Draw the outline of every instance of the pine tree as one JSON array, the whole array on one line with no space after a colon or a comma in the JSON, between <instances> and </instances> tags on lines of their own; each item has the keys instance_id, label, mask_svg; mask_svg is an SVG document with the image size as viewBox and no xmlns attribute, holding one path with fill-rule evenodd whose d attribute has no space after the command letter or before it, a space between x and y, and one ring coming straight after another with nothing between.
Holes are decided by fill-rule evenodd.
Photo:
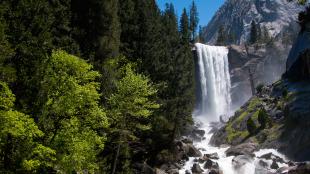
<instances>
[{"instance_id":1,"label":"pine tree","mask_svg":"<svg viewBox=\"0 0 310 174\"><path fill-rule=\"evenodd\" d=\"M198 12L197 7L194 0L193 0L190 8L190 28L192 36L191 35L192 39L193 41L196 37L196 33L199 21Z\"/></svg>"},{"instance_id":2,"label":"pine tree","mask_svg":"<svg viewBox=\"0 0 310 174\"><path fill-rule=\"evenodd\" d=\"M199 35L199 41L200 43L204 43L205 42L204 38L203 27L201 26L199 26L199 32L198 37Z\"/></svg>"},{"instance_id":3,"label":"pine tree","mask_svg":"<svg viewBox=\"0 0 310 174\"><path fill-rule=\"evenodd\" d=\"M222 46L226 44L226 40L225 29L223 25L222 24L219 28L217 35L217 38L216 45Z\"/></svg>"},{"instance_id":4,"label":"pine tree","mask_svg":"<svg viewBox=\"0 0 310 174\"><path fill-rule=\"evenodd\" d=\"M258 36L257 28L256 23L254 20L252 20L251 25L250 36L249 43L253 44L257 42Z\"/></svg>"},{"instance_id":5,"label":"pine tree","mask_svg":"<svg viewBox=\"0 0 310 174\"><path fill-rule=\"evenodd\" d=\"M182 42L185 44L189 43L190 39L189 21L187 13L185 8L184 7L183 12L181 16L180 23L180 30Z\"/></svg>"},{"instance_id":6,"label":"pine tree","mask_svg":"<svg viewBox=\"0 0 310 174\"><path fill-rule=\"evenodd\" d=\"M118 15L118 0L110 0L100 1L94 0L86 1L80 0L76 0L72 2L73 25L75 28L75 32L74 37L78 42L81 48L82 53L82 57L86 58L99 63L95 63L98 64L102 63L105 58L115 57L119 54L120 38L120 27Z\"/></svg>"}]
</instances>

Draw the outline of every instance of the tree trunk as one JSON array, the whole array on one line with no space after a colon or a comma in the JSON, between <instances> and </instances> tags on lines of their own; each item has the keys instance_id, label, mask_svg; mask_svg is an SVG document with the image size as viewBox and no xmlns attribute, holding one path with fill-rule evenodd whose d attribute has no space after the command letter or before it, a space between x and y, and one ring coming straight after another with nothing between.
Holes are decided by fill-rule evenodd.
<instances>
[{"instance_id":1,"label":"tree trunk","mask_svg":"<svg viewBox=\"0 0 310 174\"><path fill-rule=\"evenodd\" d=\"M120 134L119 140L118 144L115 157L113 164L113 165L112 173L110 174L115 174L116 169L119 155L120 150L121 146L121 132Z\"/></svg>"}]
</instances>

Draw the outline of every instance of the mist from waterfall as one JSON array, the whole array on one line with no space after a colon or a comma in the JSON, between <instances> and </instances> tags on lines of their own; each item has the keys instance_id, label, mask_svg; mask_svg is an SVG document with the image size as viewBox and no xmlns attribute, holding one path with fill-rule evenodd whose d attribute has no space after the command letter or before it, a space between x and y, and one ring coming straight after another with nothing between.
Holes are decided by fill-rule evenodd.
<instances>
[{"instance_id":1,"label":"mist from waterfall","mask_svg":"<svg viewBox=\"0 0 310 174\"><path fill-rule=\"evenodd\" d=\"M198 75L199 81L198 83L200 91L198 93L200 101L197 101L196 114L194 115L200 115L207 116L207 121L218 121L221 115L225 115L229 112L231 104L231 97L230 93L231 85L229 70L228 54L228 50L226 47L218 46L211 46L198 43L195 45L197 56Z\"/></svg>"}]
</instances>

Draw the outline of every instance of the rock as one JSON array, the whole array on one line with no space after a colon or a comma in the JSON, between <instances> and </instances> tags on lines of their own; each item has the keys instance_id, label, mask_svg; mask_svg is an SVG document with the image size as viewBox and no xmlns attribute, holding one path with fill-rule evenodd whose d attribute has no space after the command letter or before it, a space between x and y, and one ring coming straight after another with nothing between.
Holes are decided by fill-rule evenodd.
<instances>
[{"instance_id":1,"label":"rock","mask_svg":"<svg viewBox=\"0 0 310 174\"><path fill-rule=\"evenodd\" d=\"M245 155L254 156L254 153L253 153L257 148L257 144L255 143L245 143L235 146L231 147L225 152L227 156L232 156Z\"/></svg>"},{"instance_id":2,"label":"rock","mask_svg":"<svg viewBox=\"0 0 310 174\"><path fill-rule=\"evenodd\" d=\"M265 154L257 158L262 158L268 160L272 160L276 162L282 163L286 163L285 162L282 158L278 156L273 154L273 153L270 152L270 153Z\"/></svg>"},{"instance_id":3,"label":"rock","mask_svg":"<svg viewBox=\"0 0 310 174\"><path fill-rule=\"evenodd\" d=\"M185 174L191 174L191 172L187 170L186 169Z\"/></svg>"},{"instance_id":4,"label":"rock","mask_svg":"<svg viewBox=\"0 0 310 174\"><path fill-rule=\"evenodd\" d=\"M219 169L219 167L218 163L215 162L209 159L208 159L204 165L204 169Z\"/></svg>"},{"instance_id":5,"label":"rock","mask_svg":"<svg viewBox=\"0 0 310 174\"><path fill-rule=\"evenodd\" d=\"M194 174L200 174L205 171L203 169L202 170L199 164L195 163L191 169Z\"/></svg>"},{"instance_id":6,"label":"rock","mask_svg":"<svg viewBox=\"0 0 310 174\"><path fill-rule=\"evenodd\" d=\"M193 144L193 140L187 137L186 137L181 140L181 141L186 144Z\"/></svg>"},{"instance_id":7,"label":"rock","mask_svg":"<svg viewBox=\"0 0 310 174\"><path fill-rule=\"evenodd\" d=\"M270 167L272 169L278 169L279 167L279 166L275 160L274 159Z\"/></svg>"},{"instance_id":8,"label":"rock","mask_svg":"<svg viewBox=\"0 0 310 174\"><path fill-rule=\"evenodd\" d=\"M179 170L177 169L170 169L166 172L169 174L179 174Z\"/></svg>"},{"instance_id":9,"label":"rock","mask_svg":"<svg viewBox=\"0 0 310 174\"><path fill-rule=\"evenodd\" d=\"M188 151L187 155L190 157L201 157L202 155L202 153L192 145L188 145Z\"/></svg>"},{"instance_id":10,"label":"rock","mask_svg":"<svg viewBox=\"0 0 310 174\"><path fill-rule=\"evenodd\" d=\"M249 163L253 161L253 158L251 156L245 155L240 155L238 156L237 156L232 159L232 163L235 168L239 168L243 166L247 163Z\"/></svg>"},{"instance_id":11,"label":"rock","mask_svg":"<svg viewBox=\"0 0 310 174\"><path fill-rule=\"evenodd\" d=\"M210 154L204 154L204 158L205 157L212 159L217 159L215 160L219 159L219 157L218 153L214 153Z\"/></svg>"},{"instance_id":12,"label":"rock","mask_svg":"<svg viewBox=\"0 0 310 174\"><path fill-rule=\"evenodd\" d=\"M304 163L299 163L298 165L294 167L289 170L288 174L309 174L310 172L310 162L302 162Z\"/></svg>"},{"instance_id":13,"label":"rock","mask_svg":"<svg viewBox=\"0 0 310 174\"><path fill-rule=\"evenodd\" d=\"M267 168L268 166L268 165L265 161L261 160L259 160L259 165L264 168Z\"/></svg>"},{"instance_id":14,"label":"rock","mask_svg":"<svg viewBox=\"0 0 310 174\"><path fill-rule=\"evenodd\" d=\"M192 132L196 134L197 134L202 137L205 135L205 132L206 131L197 129Z\"/></svg>"},{"instance_id":15,"label":"rock","mask_svg":"<svg viewBox=\"0 0 310 174\"><path fill-rule=\"evenodd\" d=\"M153 168L146 164L139 163L135 163L134 165L133 163L133 167L136 171L137 169L137 172L145 174L154 174L155 172L155 170Z\"/></svg>"},{"instance_id":16,"label":"rock","mask_svg":"<svg viewBox=\"0 0 310 174\"><path fill-rule=\"evenodd\" d=\"M214 169L213 169L208 173L211 174L223 174L222 171Z\"/></svg>"},{"instance_id":17,"label":"rock","mask_svg":"<svg viewBox=\"0 0 310 174\"><path fill-rule=\"evenodd\" d=\"M155 174L166 174L166 172L160 169L156 168L155 170Z\"/></svg>"}]
</instances>

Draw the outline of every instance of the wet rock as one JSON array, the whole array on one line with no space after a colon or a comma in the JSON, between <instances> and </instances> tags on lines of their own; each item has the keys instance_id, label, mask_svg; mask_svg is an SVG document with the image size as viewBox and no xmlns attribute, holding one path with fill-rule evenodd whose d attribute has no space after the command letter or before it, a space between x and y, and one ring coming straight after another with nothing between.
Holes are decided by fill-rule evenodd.
<instances>
[{"instance_id":1,"label":"wet rock","mask_svg":"<svg viewBox=\"0 0 310 174\"><path fill-rule=\"evenodd\" d=\"M255 143L245 143L235 146L231 147L225 152L227 156L234 156L243 155L254 156L254 152L257 148L257 144Z\"/></svg>"},{"instance_id":2,"label":"wet rock","mask_svg":"<svg viewBox=\"0 0 310 174\"><path fill-rule=\"evenodd\" d=\"M214 169L210 170L209 174L223 174L223 172L217 169Z\"/></svg>"},{"instance_id":3,"label":"wet rock","mask_svg":"<svg viewBox=\"0 0 310 174\"><path fill-rule=\"evenodd\" d=\"M167 172L167 174L179 174L179 170L177 169L169 169Z\"/></svg>"},{"instance_id":4,"label":"wet rock","mask_svg":"<svg viewBox=\"0 0 310 174\"><path fill-rule=\"evenodd\" d=\"M193 144L193 140L187 137L184 137L181 141L186 144Z\"/></svg>"},{"instance_id":5,"label":"wet rock","mask_svg":"<svg viewBox=\"0 0 310 174\"><path fill-rule=\"evenodd\" d=\"M309 174L310 172L310 162L302 162L304 163L299 163L297 166L293 167L289 170L288 174Z\"/></svg>"},{"instance_id":6,"label":"wet rock","mask_svg":"<svg viewBox=\"0 0 310 174\"><path fill-rule=\"evenodd\" d=\"M199 164L195 163L191 169L193 173L194 174L200 174L205 171L203 169L202 170Z\"/></svg>"},{"instance_id":7,"label":"wet rock","mask_svg":"<svg viewBox=\"0 0 310 174\"><path fill-rule=\"evenodd\" d=\"M253 160L254 159L250 156L246 155L238 155L240 156L236 156L232 159L232 163L235 168L239 168L243 166L248 163L252 162Z\"/></svg>"},{"instance_id":8,"label":"wet rock","mask_svg":"<svg viewBox=\"0 0 310 174\"><path fill-rule=\"evenodd\" d=\"M219 157L218 153L214 153L210 154L204 154L204 157L206 157L210 159L217 159L215 160L219 159Z\"/></svg>"},{"instance_id":9,"label":"wet rock","mask_svg":"<svg viewBox=\"0 0 310 174\"><path fill-rule=\"evenodd\" d=\"M185 174L191 174L191 172L187 170L186 169Z\"/></svg>"},{"instance_id":10,"label":"wet rock","mask_svg":"<svg viewBox=\"0 0 310 174\"><path fill-rule=\"evenodd\" d=\"M196 134L197 134L202 137L205 135L205 132L206 131L197 129L192 132Z\"/></svg>"},{"instance_id":11,"label":"wet rock","mask_svg":"<svg viewBox=\"0 0 310 174\"><path fill-rule=\"evenodd\" d=\"M157 169L155 169L155 174L166 174L166 172L160 169L155 168Z\"/></svg>"},{"instance_id":12,"label":"wet rock","mask_svg":"<svg viewBox=\"0 0 310 174\"><path fill-rule=\"evenodd\" d=\"M270 167L272 169L278 169L279 167L279 166L275 160L274 159Z\"/></svg>"},{"instance_id":13,"label":"wet rock","mask_svg":"<svg viewBox=\"0 0 310 174\"><path fill-rule=\"evenodd\" d=\"M259 165L264 168L267 168L268 166L268 165L265 161L261 160L259 160Z\"/></svg>"},{"instance_id":14,"label":"wet rock","mask_svg":"<svg viewBox=\"0 0 310 174\"><path fill-rule=\"evenodd\" d=\"M282 158L278 156L273 154L273 153L270 152L270 153L265 154L257 158L260 158L268 160L272 160L276 162L283 163L285 163L284 159L282 159Z\"/></svg>"},{"instance_id":15,"label":"wet rock","mask_svg":"<svg viewBox=\"0 0 310 174\"><path fill-rule=\"evenodd\" d=\"M187 155L190 157L201 157L202 155L202 153L192 145L188 145L188 151Z\"/></svg>"},{"instance_id":16,"label":"wet rock","mask_svg":"<svg viewBox=\"0 0 310 174\"><path fill-rule=\"evenodd\" d=\"M208 159L204 165L204 169L219 169L219 167L218 163L213 161L209 159Z\"/></svg>"}]
</instances>

